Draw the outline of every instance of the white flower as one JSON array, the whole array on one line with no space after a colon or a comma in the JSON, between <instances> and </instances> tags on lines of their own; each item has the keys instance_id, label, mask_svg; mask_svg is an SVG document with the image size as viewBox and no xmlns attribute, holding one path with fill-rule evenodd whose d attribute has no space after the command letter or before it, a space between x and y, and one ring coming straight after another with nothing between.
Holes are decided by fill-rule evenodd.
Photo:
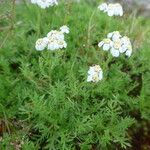
<instances>
[{"instance_id":1,"label":"white flower","mask_svg":"<svg viewBox=\"0 0 150 150\"><path fill-rule=\"evenodd\" d=\"M47 0L37 0L37 2L38 6L44 9L50 6L49 3L49 1Z\"/></svg>"},{"instance_id":2,"label":"white flower","mask_svg":"<svg viewBox=\"0 0 150 150\"><path fill-rule=\"evenodd\" d=\"M59 45L57 40L49 40L47 49L53 51L59 49Z\"/></svg>"},{"instance_id":3,"label":"white flower","mask_svg":"<svg viewBox=\"0 0 150 150\"><path fill-rule=\"evenodd\" d=\"M48 46L48 50L52 50L53 52L53 50L62 49L67 47L67 44L65 40L64 39L64 33L69 33L69 28L66 26L62 26L60 29L61 31L54 30L50 31L47 35L48 40L49 38Z\"/></svg>"},{"instance_id":4,"label":"white flower","mask_svg":"<svg viewBox=\"0 0 150 150\"><path fill-rule=\"evenodd\" d=\"M31 3L36 4L37 2L37 0L31 0Z\"/></svg>"},{"instance_id":5,"label":"white flower","mask_svg":"<svg viewBox=\"0 0 150 150\"><path fill-rule=\"evenodd\" d=\"M48 38L44 37L45 38L41 38L36 41L36 45L35 46L36 50L40 51L44 50L47 46L48 42Z\"/></svg>"},{"instance_id":6,"label":"white flower","mask_svg":"<svg viewBox=\"0 0 150 150\"><path fill-rule=\"evenodd\" d=\"M90 68L88 72L87 82L97 82L101 80L102 80L103 76L103 72L99 65L95 65L91 67Z\"/></svg>"},{"instance_id":7,"label":"white flower","mask_svg":"<svg viewBox=\"0 0 150 150\"><path fill-rule=\"evenodd\" d=\"M104 46L103 47L103 50L106 51L110 50L110 54L111 52L112 56L116 57L120 57L118 56L122 53L125 53L126 56L130 57L132 53L132 46L130 40L127 36L123 36L123 38L120 33L118 32L120 31L115 31L107 34L107 38L102 41L97 45L100 47Z\"/></svg>"},{"instance_id":8,"label":"white flower","mask_svg":"<svg viewBox=\"0 0 150 150\"><path fill-rule=\"evenodd\" d=\"M64 38L64 33L61 31L54 30L50 31L47 35L48 36L42 39L40 39L36 42L36 46L35 46L37 50L44 50L47 46L47 49L52 51L65 48L67 47L67 44L65 40L64 41L65 36Z\"/></svg>"},{"instance_id":9,"label":"white flower","mask_svg":"<svg viewBox=\"0 0 150 150\"><path fill-rule=\"evenodd\" d=\"M111 4L103 3L102 4L98 6L98 10L99 9L104 12L107 13L108 16L122 16L123 14L123 9L121 5L119 3L113 4L109 3Z\"/></svg>"},{"instance_id":10,"label":"white flower","mask_svg":"<svg viewBox=\"0 0 150 150\"><path fill-rule=\"evenodd\" d=\"M121 49L120 53L124 53L128 48L129 45L131 45L131 43L128 37L125 36L121 38L122 49Z\"/></svg>"},{"instance_id":11,"label":"white flower","mask_svg":"<svg viewBox=\"0 0 150 150\"><path fill-rule=\"evenodd\" d=\"M66 41L63 40L59 40L61 41L58 41L59 48L62 49L67 47L67 45Z\"/></svg>"},{"instance_id":12,"label":"white flower","mask_svg":"<svg viewBox=\"0 0 150 150\"><path fill-rule=\"evenodd\" d=\"M99 5L98 8L99 9L102 11L107 12L108 7L107 3L103 3Z\"/></svg>"},{"instance_id":13,"label":"white flower","mask_svg":"<svg viewBox=\"0 0 150 150\"><path fill-rule=\"evenodd\" d=\"M67 43L63 40L51 40L53 41L49 41L48 44L48 50L52 50L52 51L65 48L67 47Z\"/></svg>"},{"instance_id":14,"label":"white flower","mask_svg":"<svg viewBox=\"0 0 150 150\"><path fill-rule=\"evenodd\" d=\"M123 16L123 10L122 6L118 3L116 3L115 6L114 15L117 16Z\"/></svg>"},{"instance_id":15,"label":"white flower","mask_svg":"<svg viewBox=\"0 0 150 150\"><path fill-rule=\"evenodd\" d=\"M112 56L117 57L119 57L120 51L122 51L122 49L121 40L119 39L115 41L113 41L113 43L112 47L110 51L112 55Z\"/></svg>"},{"instance_id":16,"label":"white flower","mask_svg":"<svg viewBox=\"0 0 150 150\"><path fill-rule=\"evenodd\" d=\"M31 3L36 4L40 7L44 9L50 7L51 6L58 5L58 4L57 0L31 0Z\"/></svg>"},{"instance_id":17,"label":"white flower","mask_svg":"<svg viewBox=\"0 0 150 150\"><path fill-rule=\"evenodd\" d=\"M127 50L125 54L126 56L130 57L132 53L132 46L130 44L127 48Z\"/></svg>"},{"instance_id":18,"label":"white flower","mask_svg":"<svg viewBox=\"0 0 150 150\"><path fill-rule=\"evenodd\" d=\"M111 41L115 41L121 38L122 37L119 32L120 31L115 31L107 34L107 38L109 38L113 40Z\"/></svg>"},{"instance_id":19,"label":"white flower","mask_svg":"<svg viewBox=\"0 0 150 150\"><path fill-rule=\"evenodd\" d=\"M107 12L108 16L122 16L123 14L123 10L122 6L118 3L114 4L109 4L108 7L108 11Z\"/></svg>"},{"instance_id":20,"label":"white flower","mask_svg":"<svg viewBox=\"0 0 150 150\"><path fill-rule=\"evenodd\" d=\"M62 32L55 30L50 31L47 35L48 38L50 38L58 40L64 40L64 34Z\"/></svg>"},{"instance_id":21,"label":"white flower","mask_svg":"<svg viewBox=\"0 0 150 150\"><path fill-rule=\"evenodd\" d=\"M121 38L122 46L123 50L122 48L123 51L121 52L127 52L125 53L126 55L126 56L130 57L132 53L132 46L130 40L127 36L125 36Z\"/></svg>"},{"instance_id":22,"label":"white flower","mask_svg":"<svg viewBox=\"0 0 150 150\"><path fill-rule=\"evenodd\" d=\"M106 51L108 51L111 47L112 45L112 41L111 40L107 38L108 39L103 39L103 41L102 41L97 45L100 47L104 46L103 47L103 50Z\"/></svg>"},{"instance_id":23,"label":"white flower","mask_svg":"<svg viewBox=\"0 0 150 150\"><path fill-rule=\"evenodd\" d=\"M108 7L107 12L108 16L112 16L116 13L114 13L115 9L115 5L113 4L109 4Z\"/></svg>"},{"instance_id":24,"label":"white flower","mask_svg":"<svg viewBox=\"0 0 150 150\"><path fill-rule=\"evenodd\" d=\"M111 48L110 53L111 51L112 56L117 57L119 57L119 51L117 49Z\"/></svg>"},{"instance_id":25,"label":"white flower","mask_svg":"<svg viewBox=\"0 0 150 150\"><path fill-rule=\"evenodd\" d=\"M64 33L68 34L69 32L69 28L65 25L61 27L60 28L61 32Z\"/></svg>"},{"instance_id":26,"label":"white flower","mask_svg":"<svg viewBox=\"0 0 150 150\"><path fill-rule=\"evenodd\" d=\"M61 31L54 30L50 31L47 35L48 40L49 39L48 45L48 49L54 51L52 50L62 49L67 47L67 44L64 40L64 35Z\"/></svg>"}]
</instances>

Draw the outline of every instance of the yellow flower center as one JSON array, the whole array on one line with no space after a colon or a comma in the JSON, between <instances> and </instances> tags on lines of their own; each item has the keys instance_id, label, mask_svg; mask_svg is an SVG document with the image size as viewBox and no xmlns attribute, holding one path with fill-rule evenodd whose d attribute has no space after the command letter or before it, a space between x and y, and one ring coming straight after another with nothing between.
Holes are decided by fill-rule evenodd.
<instances>
[{"instance_id":1,"label":"yellow flower center","mask_svg":"<svg viewBox=\"0 0 150 150\"><path fill-rule=\"evenodd\" d=\"M98 74L94 74L92 78L94 82L98 82L99 80Z\"/></svg>"},{"instance_id":2,"label":"yellow flower center","mask_svg":"<svg viewBox=\"0 0 150 150\"><path fill-rule=\"evenodd\" d=\"M100 66L96 65L95 67L94 65L95 72L99 72L101 70Z\"/></svg>"},{"instance_id":3,"label":"yellow flower center","mask_svg":"<svg viewBox=\"0 0 150 150\"><path fill-rule=\"evenodd\" d=\"M121 43L120 40L114 42L114 47L115 49L119 49L121 47Z\"/></svg>"},{"instance_id":4,"label":"yellow flower center","mask_svg":"<svg viewBox=\"0 0 150 150\"><path fill-rule=\"evenodd\" d=\"M109 39L105 39L103 40L105 44L108 44L112 41Z\"/></svg>"}]
</instances>

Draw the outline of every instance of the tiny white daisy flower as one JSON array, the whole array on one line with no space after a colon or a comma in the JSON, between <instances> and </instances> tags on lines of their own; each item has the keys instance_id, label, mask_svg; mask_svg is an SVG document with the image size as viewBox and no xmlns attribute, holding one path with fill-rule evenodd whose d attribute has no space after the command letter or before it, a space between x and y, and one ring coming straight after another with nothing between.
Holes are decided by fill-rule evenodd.
<instances>
[{"instance_id":1,"label":"tiny white daisy flower","mask_svg":"<svg viewBox=\"0 0 150 150\"><path fill-rule=\"evenodd\" d=\"M48 38L52 38L58 40L64 40L64 34L62 32L55 30L51 30L53 31L50 31L47 35Z\"/></svg>"},{"instance_id":2,"label":"tiny white daisy flower","mask_svg":"<svg viewBox=\"0 0 150 150\"><path fill-rule=\"evenodd\" d=\"M37 0L31 0L31 3L36 4L37 2Z\"/></svg>"},{"instance_id":3,"label":"tiny white daisy flower","mask_svg":"<svg viewBox=\"0 0 150 150\"><path fill-rule=\"evenodd\" d=\"M110 3L111 4L103 3L102 4L98 6L98 9L104 12L104 13L108 13L106 14L111 17L114 16L122 16L123 14L123 10L122 6L118 3L114 4Z\"/></svg>"},{"instance_id":4,"label":"tiny white daisy flower","mask_svg":"<svg viewBox=\"0 0 150 150\"><path fill-rule=\"evenodd\" d=\"M31 0L31 3L36 4L43 9L47 8L51 6L58 5L58 4L57 0Z\"/></svg>"},{"instance_id":5,"label":"tiny white daisy flower","mask_svg":"<svg viewBox=\"0 0 150 150\"><path fill-rule=\"evenodd\" d=\"M111 52L112 56L116 57L120 57L118 56L122 53L125 53L126 56L130 57L132 53L132 46L130 40L127 36L123 36L123 38L120 33L118 32L120 31L115 31L107 34L107 39L105 39L98 44L99 47L102 47L103 45L103 50L107 51L110 50L110 54Z\"/></svg>"},{"instance_id":6,"label":"tiny white daisy flower","mask_svg":"<svg viewBox=\"0 0 150 150\"><path fill-rule=\"evenodd\" d=\"M47 49L53 51L59 49L59 45L57 40L52 39L50 40L49 40Z\"/></svg>"},{"instance_id":7,"label":"tiny white daisy flower","mask_svg":"<svg viewBox=\"0 0 150 150\"><path fill-rule=\"evenodd\" d=\"M47 35L48 36L42 39L40 39L36 42L36 46L35 46L37 50L42 50L46 48L47 46L47 49L52 51L65 48L67 47L67 44L64 38L65 38L64 35L64 33L60 31L54 30L50 31ZM68 31L63 31L66 32ZM64 30L63 28L62 30Z\"/></svg>"},{"instance_id":8,"label":"tiny white daisy flower","mask_svg":"<svg viewBox=\"0 0 150 150\"><path fill-rule=\"evenodd\" d=\"M121 49L122 51L121 40L119 39L115 41L114 40L113 45L110 51L112 55L112 56L116 57L120 57L119 56Z\"/></svg>"},{"instance_id":9,"label":"tiny white daisy flower","mask_svg":"<svg viewBox=\"0 0 150 150\"><path fill-rule=\"evenodd\" d=\"M114 15L117 16L123 16L123 10L122 6L118 3L115 4Z\"/></svg>"},{"instance_id":10,"label":"tiny white daisy flower","mask_svg":"<svg viewBox=\"0 0 150 150\"><path fill-rule=\"evenodd\" d=\"M49 7L49 3L48 0L37 0L37 5L43 9L44 9L48 7Z\"/></svg>"},{"instance_id":11,"label":"tiny white daisy flower","mask_svg":"<svg viewBox=\"0 0 150 150\"><path fill-rule=\"evenodd\" d=\"M131 43L128 37L126 36L125 36L121 38L122 48L120 52L120 53L124 53L128 48L131 44Z\"/></svg>"},{"instance_id":12,"label":"tiny white daisy flower","mask_svg":"<svg viewBox=\"0 0 150 150\"><path fill-rule=\"evenodd\" d=\"M90 68L88 71L87 83L88 82L97 82L101 80L102 80L103 76L103 72L99 65L95 65L91 67Z\"/></svg>"},{"instance_id":13,"label":"tiny white daisy flower","mask_svg":"<svg viewBox=\"0 0 150 150\"><path fill-rule=\"evenodd\" d=\"M107 38L109 38L113 40L111 41L115 41L121 38L122 37L119 32L120 31L115 31L107 34Z\"/></svg>"},{"instance_id":14,"label":"tiny white daisy flower","mask_svg":"<svg viewBox=\"0 0 150 150\"><path fill-rule=\"evenodd\" d=\"M126 56L130 57L132 53L132 46L130 44L127 48L127 50L125 54Z\"/></svg>"},{"instance_id":15,"label":"tiny white daisy flower","mask_svg":"<svg viewBox=\"0 0 150 150\"><path fill-rule=\"evenodd\" d=\"M61 32L64 33L68 34L70 31L69 30L69 26L68 28L65 24L64 26L60 27Z\"/></svg>"},{"instance_id":16,"label":"tiny white daisy flower","mask_svg":"<svg viewBox=\"0 0 150 150\"><path fill-rule=\"evenodd\" d=\"M64 35L61 31L53 30L51 31L47 34L47 38L49 39L48 48L50 50L55 50L65 48L67 47L67 44L64 40Z\"/></svg>"},{"instance_id":17,"label":"tiny white daisy flower","mask_svg":"<svg viewBox=\"0 0 150 150\"><path fill-rule=\"evenodd\" d=\"M103 3L99 5L98 8L99 9L102 11L107 12L108 7L107 3Z\"/></svg>"},{"instance_id":18,"label":"tiny white daisy flower","mask_svg":"<svg viewBox=\"0 0 150 150\"><path fill-rule=\"evenodd\" d=\"M59 41L58 42L60 50L61 49L68 47L67 46L67 45L66 41L62 40L61 40Z\"/></svg>"},{"instance_id":19,"label":"tiny white daisy flower","mask_svg":"<svg viewBox=\"0 0 150 150\"><path fill-rule=\"evenodd\" d=\"M115 9L115 5L113 4L109 4L108 7L107 12L108 16L111 16L109 17L114 16L115 12L114 13Z\"/></svg>"},{"instance_id":20,"label":"tiny white daisy flower","mask_svg":"<svg viewBox=\"0 0 150 150\"><path fill-rule=\"evenodd\" d=\"M120 55L118 50L113 48L112 47L110 51L113 57L119 57L119 55Z\"/></svg>"},{"instance_id":21,"label":"tiny white daisy flower","mask_svg":"<svg viewBox=\"0 0 150 150\"><path fill-rule=\"evenodd\" d=\"M44 50L47 46L48 42L48 38L46 37L42 38L41 38L36 41L36 43L35 47L37 51L41 51Z\"/></svg>"},{"instance_id":22,"label":"tiny white daisy flower","mask_svg":"<svg viewBox=\"0 0 150 150\"><path fill-rule=\"evenodd\" d=\"M106 51L107 51L111 48L112 42L111 40L107 38L108 39L103 39L103 41L102 41L97 45L100 47L104 46L103 47L103 50Z\"/></svg>"}]
</instances>

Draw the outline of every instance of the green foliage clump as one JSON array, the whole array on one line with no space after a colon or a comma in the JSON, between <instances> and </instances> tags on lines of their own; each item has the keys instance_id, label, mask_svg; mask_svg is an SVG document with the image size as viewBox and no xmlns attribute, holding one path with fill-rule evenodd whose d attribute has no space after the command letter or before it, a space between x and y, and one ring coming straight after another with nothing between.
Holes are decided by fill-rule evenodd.
<instances>
[{"instance_id":1,"label":"green foliage clump","mask_svg":"<svg viewBox=\"0 0 150 150\"><path fill-rule=\"evenodd\" d=\"M150 102L149 98L150 76L149 63L150 53L148 47L149 42L148 27L149 21L139 17L134 19L134 15L125 15L122 19L110 18L97 10L97 4L83 1L79 4L68 1L69 3L62 2L56 7L43 10L34 5L25 3L16 5L15 20L9 24L14 23L11 29L6 29L0 33L2 44L0 44L0 120L4 127L0 134L3 134L0 145L2 150L10 149L14 149L14 145L21 144L23 150L35 150L39 149L54 150L75 150L79 149L84 150L100 149L105 150L115 150L117 147L125 149L131 145L132 138L130 133L134 127L138 126L139 121L139 117L146 120L150 120ZM98 42L104 38L107 33L118 29L122 33L130 37L134 46L133 54L130 59L123 56L116 59L98 48ZM68 25L70 29L70 33L67 37L68 46L65 50L53 52L47 51L37 52L34 46L37 39L46 35L51 29L57 29L64 24ZM99 64L102 68L104 72L104 77L102 81L96 84L86 82L88 67L94 64ZM0 19L0 25L5 26Z\"/></svg>"}]
</instances>

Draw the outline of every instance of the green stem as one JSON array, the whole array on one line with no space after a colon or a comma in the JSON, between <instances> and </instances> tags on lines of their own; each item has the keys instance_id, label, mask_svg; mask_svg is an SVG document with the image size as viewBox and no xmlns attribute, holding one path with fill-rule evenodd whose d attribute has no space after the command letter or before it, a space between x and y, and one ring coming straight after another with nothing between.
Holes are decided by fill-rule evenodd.
<instances>
[{"instance_id":1,"label":"green stem","mask_svg":"<svg viewBox=\"0 0 150 150\"><path fill-rule=\"evenodd\" d=\"M38 10L37 21L37 30L38 28L37 32L38 30L37 34L38 38L40 36L41 26L41 10Z\"/></svg>"},{"instance_id":2,"label":"green stem","mask_svg":"<svg viewBox=\"0 0 150 150\"><path fill-rule=\"evenodd\" d=\"M87 48L89 48L91 43L90 42L91 34L92 20L95 14L97 9L95 9L92 14L89 21L88 29L87 42Z\"/></svg>"}]
</instances>

